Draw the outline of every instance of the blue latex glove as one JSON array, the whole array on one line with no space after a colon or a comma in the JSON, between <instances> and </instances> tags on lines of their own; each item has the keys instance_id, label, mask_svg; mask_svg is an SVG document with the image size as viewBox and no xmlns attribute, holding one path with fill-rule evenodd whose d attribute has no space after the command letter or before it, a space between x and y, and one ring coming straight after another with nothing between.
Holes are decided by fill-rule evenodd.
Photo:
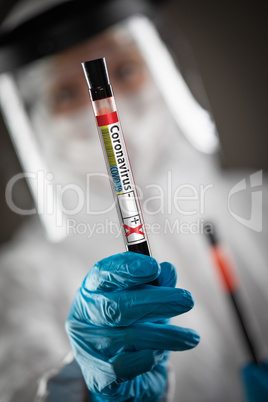
<instances>
[{"instance_id":1,"label":"blue latex glove","mask_svg":"<svg viewBox=\"0 0 268 402\"><path fill-rule=\"evenodd\" d=\"M167 377L166 368L167 357L170 350L177 351L185 350L195 347L199 341L199 336L195 331L170 325L166 319L187 312L192 308L194 303L191 294L186 290L174 288L176 283L176 271L173 265L169 263L158 264L156 260L148 256L131 252L127 252L106 258L96 264L87 275L76 295L68 318L66 322L66 328L76 359L80 366L87 386L91 393L89 398L94 401L156 401L161 397L165 390ZM159 287L146 284L158 278Z\"/></svg>"},{"instance_id":2,"label":"blue latex glove","mask_svg":"<svg viewBox=\"0 0 268 402\"><path fill-rule=\"evenodd\" d=\"M242 372L246 389L247 395L247 400L250 402L268 402L268 362L258 365L254 363L251 363L244 367Z\"/></svg>"}]
</instances>

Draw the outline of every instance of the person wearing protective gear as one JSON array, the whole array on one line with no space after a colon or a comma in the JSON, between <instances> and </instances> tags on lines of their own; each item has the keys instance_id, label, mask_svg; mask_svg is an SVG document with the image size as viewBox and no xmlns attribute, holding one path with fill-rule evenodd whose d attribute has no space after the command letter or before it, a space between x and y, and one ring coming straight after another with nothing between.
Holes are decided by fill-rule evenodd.
<instances>
[{"instance_id":1,"label":"person wearing protective gear","mask_svg":"<svg viewBox=\"0 0 268 402\"><path fill-rule=\"evenodd\" d=\"M39 214L51 239L59 239L57 229L63 229L65 237L58 244L48 241L38 220L34 216L25 224L1 254L1 326L5 346L1 351L1 392L6 401L36 401L53 401L112 400L131 398L147 400L200 401L242 401L242 390L237 370L246 360L238 329L233 321L224 295L219 289L206 244L199 235L204 218L212 218L235 251L242 278L254 303L254 313L264 335L268 335L268 324L266 320L266 272L267 240L265 231L260 235L234 219L227 207L229 191L250 172L221 173L214 155L206 155L196 148L198 144L211 151L217 142L209 115L192 97L150 20L146 17L149 3L144 1L106 1L88 2L71 0L48 5L34 17L23 14L23 21L17 21L14 15L4 22L0 43L1 71L1 105L15 145L28 177ZM124 248L92 114L90 110L87 89L80 62L105 56L139 192L153 257L123 253ZM69 350L69 341L63 328L67 315L67 330L74 353L59 371L55 368ZM234 212L250 207L247 200L234 199ZM162 82L156 74L160 64L169 71ZM167 88L177 95L173 108L168 103ZM180 314L193 306L188 290L195 298L195 308L187 314ZM175 288L175 267L179 270L179 288ZM268 354L266 345L259 351L263 359ZM148 284L153 278L158 278L158 288ZM49 370L41 379L36 392L36 379ZM156 63L150 49L154 51L161 63ZM194 348L182 354L172 351ZM170 75L173 85L164 85ZM263 192L268 189L263 176ZM159 264L155 261L171 261ZM167 320L172 317L172 326Z\"/></svg>"}]
</instances>

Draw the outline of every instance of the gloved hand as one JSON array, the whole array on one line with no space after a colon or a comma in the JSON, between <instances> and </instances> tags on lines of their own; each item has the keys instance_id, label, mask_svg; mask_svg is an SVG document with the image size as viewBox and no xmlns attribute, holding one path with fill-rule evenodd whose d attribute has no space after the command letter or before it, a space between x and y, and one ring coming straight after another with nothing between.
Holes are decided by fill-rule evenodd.
<instances>
[{"instance_id":1,"label":"gloved hand","mask_svg":"<svg viewBox=\"0 0 268 402\"><path fill-rule=\"evenodd\" d=\"M260 364L251 363L244 367L242 372L246 389L247 395L247 400L250 402L268 402L268 362Z\"/></svg>"},{"instance_id":2,"label":"gloved hand","mask_svg":"<svg viewBox=\"0 0 268 402\"><path fill-rule=\"evenodd\" d=\"M174 288L176 283L176 271L173 265L165 262L161 264L151 257L131 252L127 252L106 258L96 264L87 275L76 295L68 318L66 322L66 328L76 359L80 366L87 386L91 393L90 400L97 401L155 401L159 400L164 392L166 384L166 363L169 351L181 351L195 347L199 341L199 336L195 331L168 324L168 318L181 314L190 310L194 304L191 294L186 290ZM158 278L159 286L147 285L152 281Z\"/></svg>"}]
</instances>

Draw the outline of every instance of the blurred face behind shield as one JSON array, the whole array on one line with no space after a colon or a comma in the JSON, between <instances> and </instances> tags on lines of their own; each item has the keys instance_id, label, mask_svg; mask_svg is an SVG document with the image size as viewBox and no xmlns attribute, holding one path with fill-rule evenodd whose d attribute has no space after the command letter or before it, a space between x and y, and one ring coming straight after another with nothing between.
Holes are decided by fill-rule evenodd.
<instances>
[{"instance_id":1,"label":"blurred face behind shield","mask_svg":"<svg viewBox=\"0 0 268 402\"><path fill-rule=\"evenodd\" d=\"M137 185L147 191L146 185L166 186L165 172L172 169L179 159L181 164L187 163L187 172L193 164L189 163L190 146L184 137L197 139L201 143L211 127L210 117L195 101L177 69L170 55L149 18L136 11L114 22L109 22L101 32L92 36L98 29L97 25L102 16L101 14L93 21L89 10L81 15L81 10L90 9L92 4L77 1L67 1L74 7L81 6L79 17L89 30L93 24L92 32L84 36L73 44L72 35L67 38L72 44L63 44L65 36L55 38L56 45L60 44L59 50L52 55L46 55L25 65L21 59L11 75L15 82L28 119L32 128L31 141L35 143L33 153L40 149L41 167L29 165L23 141L20 146L24 159L22 163L26 171L37 172L41 169L52 174L48 184L71 185L78 185L86 197L96 198L99 205L111 205L109 182L93 113L91 106L86 82L81 65L85 61L105 57L131 162ZM63 198L60 192L60 211L56 210L56 227L58 227L57 216L62 214L63 209L70 211L77 203L77 193L73 191L66 191ZM130 5L140 4L140 1L112 0L94 4L94 8L117 4L116 12L123 7L131 9ZM49 34L47 19L43 18L39 34L42 38ZM51 29L57 36L61 22L60 15L53 20ZM48 214L44 214L45 227L54 231L55 219L47 220ZM87 174L96 174L94 190L87 185ZM38 199L38 185L32 184L33 199ZM53 205L57 203L57 187L51 197ZM66 13L65 17L69 25L72 21L72 13ZM92 216L84 218L85 207L78 219L91 219ZM13 109L9 107L9 118L13 119ZM27 48L27 32L23 37ZM21 137L21 130L17 131L16 138ZM193 154L194 162L198 156ZM99 211L106 208L100 207Z\"/></svg>"},{"instance_id":2,"label":"blurred face behind shield","mask_svg":"<svg viewBox=\"0 0 268 402\"><path fill-rule=\"evenodd\" d=\"M101 151L96 125L90 103L87 87L81 66L82 61L100 58L105 56L108 67L110 79L114 89L116 99L129 152L132 157L134 170L145 169L149 172L154 166L156 152L148 158L148 147L157 141L158 133L160 140L165 121L164 104L158 92L143 58L125 23L122 23L62 53L34 63L20 70L17 75L18 84L28 109L35 133L49 167L53 173L56 181L65 182L73 180L83 183L86 173L106 173L105 166Z\"/></svg>"}]
</instances>

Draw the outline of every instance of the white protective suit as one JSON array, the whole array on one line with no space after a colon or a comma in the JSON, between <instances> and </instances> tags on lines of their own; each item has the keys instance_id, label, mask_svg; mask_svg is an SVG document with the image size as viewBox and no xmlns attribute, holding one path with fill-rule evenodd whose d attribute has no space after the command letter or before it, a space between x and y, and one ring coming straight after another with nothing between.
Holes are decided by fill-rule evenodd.
<instances>
[{"instance_id":1,"label":"white protective suit","mask_svg":"<svg viewBox=\"0 0 268 402\"><path fill-rule=\"evenodd\" d=\"M173 323L195 329L201 336L201 342L195 349L184 352L171 353L171 361L175 374L176 383L174 401L193 402L242 402L242 385L238 369L247 362L248 356L228 299L222 289L209 254L209 248L206 238L199 232L205 219L214 222L223 241L231 247L241 281L241 286L249 319L257 321L262 337L256 333L262 359L268 356L268 346L261 339L268 336L267 303L268 299L267 286L267 211L263 202L263 226L261 234L237 222L228 209L228 194L234 185L254 172L250 171L221 172L215 157L202 154L189 145L169 115L161 105L153 104L147 115L148 128L155 123L155 127L144 143L142 135L135 138L124 125L124 106L118 102L120 114L136 182L142 191L141 202L153 256L159 261L169 261L178 268L178 287L185 288L191 292L195 300L195 307L191 312L173 319ZM18 401L22 402L31 401L36 391L36 381L46 370L57 367L70 348L64 326L75 292L90 268L99 260L113 254L124 251L123 241L116 229L118 225L115 209L105 214L85 216L84 211L74 217L69 226L69 235L62 243L52 244L47 241L39 220L35 217L27 220L10 242L2 247L0 279L1 333L0 370L1 402ZM97 211L113 202L108 180L103 178L93 179L90 189L91 209ZM250 193L242 193L234 196L231 205L232 211L242 216L249 216L251 205ZM176 199L176 192L183 185L190 185L177 195L195 197L184 201ZM147 131L146 122L141 115L133 117L134 121L139 117L141 128ZM263 201L267 195L267 180L263 176ZM102 160L100 145L94 152ZM59 169L63 168L65 161L59 164ZM101 168L105 174L104 161ZM181 211L189 211L187 215Z\"/></svg>"}]
</instances>

